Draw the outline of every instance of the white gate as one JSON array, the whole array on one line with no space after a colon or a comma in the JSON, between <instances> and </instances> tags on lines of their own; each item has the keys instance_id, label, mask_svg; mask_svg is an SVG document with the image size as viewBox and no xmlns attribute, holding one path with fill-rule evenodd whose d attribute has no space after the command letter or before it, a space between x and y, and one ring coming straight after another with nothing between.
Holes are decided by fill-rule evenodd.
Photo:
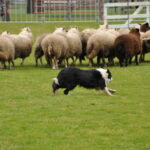
<instances>
[{"instance_id":1,"label":"white gate","mask_svg":"<svg viewBox=\"0 0 150 150\"><path fill-rule=\"evenodd\" d=\"M105 3L104 6L104 23L107 24L112 28L126 28L133 27L137 25L137 23L144 22L146 21L150 23L150 1L147 1L143 2L127 2L109 3ZM109 14L109 12L111 8L117 8L117 9L121 8L125 10L123 14L120 14L122 15L115 13L117 14ZM135 9L132 9L133 8ZM130 11L131 10L133 11Z\"/></svg>"}]
</instances>

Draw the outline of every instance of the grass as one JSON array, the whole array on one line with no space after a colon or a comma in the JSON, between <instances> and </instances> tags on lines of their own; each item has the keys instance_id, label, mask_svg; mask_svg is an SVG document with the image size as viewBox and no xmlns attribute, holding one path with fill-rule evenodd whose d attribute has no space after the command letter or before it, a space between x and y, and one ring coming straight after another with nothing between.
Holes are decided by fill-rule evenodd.
<instances>
[{"instance_id":1,"label":"grass","mask_svg":"<svg viewBox=\"0 0 150 150\"><path fill-rule=\"evenodd\" d=\"M132 65L126 68L120 68L119 66L109 67L113 76L113 80L109 87L117 90L116 96L112 97L106 96L104 92L100 92L93 90L89 90L79 87L74 90L67 96L63 95L63 89L59 90L56 96L53 95L51 86L52 82L52 78L56 76L60 70L51 70L46 65L37 67L35 67L33 52L30 57L25 60L25 65L22 67L19 66L21 59L15 60L16 66L12 71L8 70L0 71L0 150L80 150L150 150L150 119L149 115L150 111L150 91L150 73L149 69L150 65L150 57L148 53L146 58L147 62L143 63L138 66ZM0 24L0 31L8 30L14 33L18 33L21 28L28 25L32 30L34 35L34 39L43 32L53 31L56 25L57 26L63 25L68 27L72 24ZM92 23L78 23L81 30L86 27L98 27L98 24ZM83 69L87 69L87 61L83 66L77 65Z\"/></svg>"}]
</instances>

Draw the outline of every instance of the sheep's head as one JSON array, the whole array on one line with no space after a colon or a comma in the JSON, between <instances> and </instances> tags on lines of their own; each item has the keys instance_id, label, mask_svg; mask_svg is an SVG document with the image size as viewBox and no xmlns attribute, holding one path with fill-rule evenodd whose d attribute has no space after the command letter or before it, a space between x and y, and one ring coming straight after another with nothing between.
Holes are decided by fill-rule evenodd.
<instances>
[{"instance_id":1,"label":"sheep's head","mask_svg":"<svg viewBox=\"0 0 150 150\"><path fill-rule=\"evenodd\" d=\"M4 32L3 31L1 35L3 36L4 35L9 35L11 33L9 31L5 31Z\"/></svg>"},{"instance_id":2,"label":"sheep's head","mask_svg":"<svg viewBox=\"0 0 150 150\"><path fill-rule=\"evenodd\" d=\"M141 32L145 32L149 30L150 30L150 27L148 22L142 24L138 24L140 25L140 30Z\"/></svg>"},{"instance_id":3,"label":"sheep's head","mask_svg":"<svg viewBox=\"0 0 150 150\"><path fill-rule=\"evenodd\" d=\"M100 25L99 28L101 30L105 30L109 29L109 28L108 24L103 24L105 25Z\"/></svg>"},{"instance_id":4,"label":"sheep's head","mask_svg":"<svg viewBox=\"0 0 150 150\"><path fill-rule=\"evenodd\" d=\"M23 28L21 31L24 32L24 31L27 32L31 32L31 29L28 27Z\"/></svg>"},{"instance_id":5,"label":"sheep's head","mask_svg":"<svg viewBox=\"0 0 150 150\"><path fill-rule=\"evenodd\" d=\"M140 33L138 28L132 28L129 33L130 33L134 34L140 37Z\"/></svg>"},{"instance_id":6,"label":"sheep's head","mask_svg":"<svg viewBox=\"0 0 150 150\"><path fill-rule=\"evenodd\" d=\"M79 31L77 26L75 27L71 27L68 32L71 33L77 33L78 35Z\"/></svg>"},{"instance_id":7,"label":"sheep's head","mask_svg":"<svg viewBox=\"0 0 150 150\"><path fill-rule=\"evenodd\" d=\"M55 33L66 33L67 31L65 27L58 27L60 28L56 28L54 32Z\"/></svg>"}]
</instances>

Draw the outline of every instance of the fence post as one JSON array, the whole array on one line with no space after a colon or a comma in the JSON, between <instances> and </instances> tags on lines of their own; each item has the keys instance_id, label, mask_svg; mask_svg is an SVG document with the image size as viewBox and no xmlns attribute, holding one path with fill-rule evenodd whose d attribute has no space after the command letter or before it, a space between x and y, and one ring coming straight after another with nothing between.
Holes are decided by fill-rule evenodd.
<instances>
[{"instance_id":1,"label":"fence post","mask_svg":"<svg viewBox=\"0 0 150 150\"><path fill-rule=\"evenodd\" d=\"M100 22L103 22L104 24L104 0L99 0L99 14Z\"/></svg>"},{"instance_id":2,"label":"fence post","mask_svg":"<svg viewBox=\"0 0 150 150\"><path fill-rule=\"evenodd\" d=\"M108 24L107 15L107 6L104 6L104 13L103 20L104 24Z\"/></svg>"},{"instance_id":3,"label":"fence post","mask_svg":"<svg viewBox=\"0 0 150 150\"><path fill-rule=\"evenodd\" d=\"M150 25L150 6L146 6L146 12L147 16L146 20Z\"/></svg>"}]
</instances>

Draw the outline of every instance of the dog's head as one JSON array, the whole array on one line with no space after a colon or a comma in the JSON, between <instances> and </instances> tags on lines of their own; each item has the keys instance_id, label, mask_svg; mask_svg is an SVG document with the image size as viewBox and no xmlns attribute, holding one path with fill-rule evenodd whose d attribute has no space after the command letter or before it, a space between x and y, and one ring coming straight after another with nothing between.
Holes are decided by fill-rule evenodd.
<instances>
[{"instance_id":1,"label":"dog's head","mask_svg":"<svg viewBox=\"0 0 150 150\"><path fill-rule=\"evenodd\" d=\"M108 70L110 69L106 69L100 68L95 70L99 71L102 75L102 76L104 79L106 83L107 84L112 81L112 75L110 71Z\"/></svg>"}]
</instances>

